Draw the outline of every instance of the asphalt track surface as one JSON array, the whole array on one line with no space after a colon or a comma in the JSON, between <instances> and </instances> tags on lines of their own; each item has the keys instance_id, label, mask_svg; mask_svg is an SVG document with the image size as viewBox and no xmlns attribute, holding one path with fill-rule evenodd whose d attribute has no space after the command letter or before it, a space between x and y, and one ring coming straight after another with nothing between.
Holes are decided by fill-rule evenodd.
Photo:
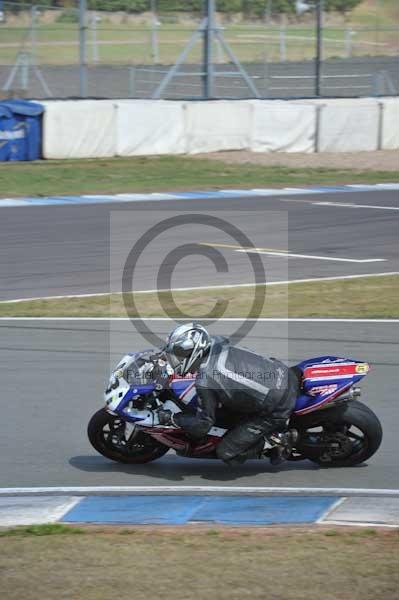
<instances>
[{"instance_id":1,"label":"asphalt track surface","mask_svg":"<svg viewBox=\"0 0 399 600\"><path fill-rule=\"evenodd\" d=\"M2 367L2 418L0 424L0 487L157 485L195 485L332 487L397 489L399 482L399 464L397 458L399 419L397 376L399 365L399 325L394 323L282 323L258 322L245 341L246 345L257 351L275 355L294 363L306 357L331 353L370 361L374 368L363 382L364 400L380 417L384 431L384 439L380 450L367 464L347 469L321 469L310 462L288 463L276 470L265 461L251 461L238 468L228 468L221 462L183 459L170 454L149 465L127 466L111 462L97 454L91 447L86 437L86 425L92 413L102 406L102 390L110 369L122 352L148 346L129 321L117 321L110 324L106 321L13 321L1 320L0 325L0 363ZM215 333L233 334L238 323L220 323L211 329ZM157 321L149 323L159 335L165 335L170 327L170 323Z\"/></svg>"},{"instance_id":2,"label":"asphalt track surface","mask_svg":"<svg viewBox=\"0 0 399 600\"><path fill-rule=\"evenodd\" d=\"M219 462L182 459L170 454L150 465L128 466L115 464L94 453L86 437L86 425L92 413L102 405L102 391L110 370L123 352L148 347L148 341L127 321L45 321L0 320L0 353L3 411L0 427L0 487L144 485L205 485L398 488L397 436L399 432L399 411L397 385L399 332L397 323L257 323L244 341L252 349L294 363L304 358L332 353L368 361L375 367L364 383L364 400L378 413L384 428L383 446L367 465L349 469L325 470L309 462L285 465L276 472L266 462L252 461L237 469L228 469ZM378 272L399 271L397 227L399 192L376 192L257 198L237 199L148 202L127 204L0 209L0 299L36 296L103 292L120 286L120 269L127 252L142 234L165 218L179 214L218 216L242 229L256 247L286 248L295 253L353 260L384 258L385 262L356 262L261 255L268 281ZM148 246L136 276L135 289L154 288L160 262L178 245L195 242L220 243L229 242L222 233L199 228L196 221L182 230L171 229ZM229 265L228 273L217 273L207 257L192 257L180 260L173 283L177 286L251 282L254 276L248 269L248 256L231 248L221 249ZM238 324L219 322L211 331L231 335ZM149 323L157 334L164 337L172 324L158 321ZM110 259L110 215L112 219L112 250Z\"/></svg>"},{"instance_id":3,"label":"asphalt track surface","mask_svg":"<svg viewBox=\"0 0 399 600\"><path fill-rule=\"evenodd\" d=\"M2 208L0 215L0 300L71 294L97 293L121 290L121 271L130 250L140 237L163 220L183 213L191 216L191 224L178 228L172 227L148 244L139 261L133 280L133 290L157 289L157 276L160 264L168 254L182 244L203 243L213 244L226 260L227 272L218 272L209 257L188 255L190 251L184 250L177 259L172 282L172 287L180 287L253 282L255 277L247 255L234 248L220 248L218 244L239 245L231 236L198 224L198 214L218 217L237 227L248 236L252 244L257 247L316 256L320 258L287 257L283 255L260 255L265 273L257 271L257 279L271 281L399 271L398 217L399 195L398 191L375 191L277 197L236 198L127 203L104 205L75 205L47 207ZM350 262L383 258L384 262ZM173 256L166 260L169 267L173 262Z\"/></svg>"}]
</instances>

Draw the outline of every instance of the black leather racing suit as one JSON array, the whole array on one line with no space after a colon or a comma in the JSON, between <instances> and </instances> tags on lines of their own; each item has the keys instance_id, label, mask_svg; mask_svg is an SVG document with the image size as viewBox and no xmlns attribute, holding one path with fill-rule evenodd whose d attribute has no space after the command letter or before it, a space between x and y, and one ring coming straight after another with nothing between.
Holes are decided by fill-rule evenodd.
<instances>
[{"instance_id":1,"label":"black leather racing suit","mask_svg":"<svg viewBox=\"0 0 399 600\"><path fill-rule=\"evenodd\" d=\"M284 364L278 360L261 356L249 350L231 345L228 339L223 337L213 337L208 355L200 367L196 379L196 387L200 408L196 415L178 413L174 419L176 424L184 429L193 437L204 437L215 422L216 409L219 403L232 411L243 415L242 422L227 433L217 447L217 456L227 462L241 455L245 455L246 451L261 444L265 434L284 430L295 405L296 398L299 392L299 382L294 373Z\"/></svg>"}]
</instances>

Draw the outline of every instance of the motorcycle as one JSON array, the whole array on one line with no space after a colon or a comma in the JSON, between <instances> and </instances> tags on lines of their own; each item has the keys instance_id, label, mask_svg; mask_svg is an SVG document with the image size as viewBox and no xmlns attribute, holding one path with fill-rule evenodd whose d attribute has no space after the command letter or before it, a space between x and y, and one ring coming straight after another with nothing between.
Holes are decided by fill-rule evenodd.
<instances>
[{"instance_id":1,"label":"motorcycle","mask_svg":"<svg viewBox=\"0 0 399 600\"><path fill-rule=\"evenodd\" d=\"M182 429L159 424L157 409L169 410L173 413L183 411L195 413L198 405L194 377L177 378L164 371L169 380L166 387L158 383L151 377L138 376L140 359L147 351L125 355L111 375L105 394L106 405L92 416L88 425L88 437L93 447L102 455L114 461L131 464L143 464L158 459L172 449L179 455L189 458L216 458L215 448L227 431L239 423L240 415L234 414L221 407L217 411L215 424L204 439L193 441ZM273 434L265 438L261 458L268 458L276 445L283 445L285 459L292 461L309 460L325 467L345 467L357 465L369 459L379 448L382 438L382 429L379 419L369 407L359 401L361 391L357 384L369 373L370 365L365 362L333 356L323 356L306 360L292 368L301 381L301 390L288 426L289 435Z\"/></svg>"}]
</instances>

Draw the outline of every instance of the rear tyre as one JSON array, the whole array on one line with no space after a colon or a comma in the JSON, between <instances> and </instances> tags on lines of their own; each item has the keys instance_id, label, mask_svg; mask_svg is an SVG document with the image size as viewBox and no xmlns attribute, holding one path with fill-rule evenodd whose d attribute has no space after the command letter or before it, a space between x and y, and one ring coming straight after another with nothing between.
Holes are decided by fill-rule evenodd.
<instances>
[{"instance_id":1,"label":"rear tyre","mask_svg":"<svg viewBox=\"0 0 399 600\"><path fill-rule=\"evenodd\" d=\"M357 401L352 401L346 404L322 411L313 415L308 415L302 419L297 418L297 426L300 433L300 437L303 441L298 448L300 458L307 458L324 467L349 467L363 463L376 453L382 441L382 429L380 421L373 411L365 405ZM322 450L317 447L317 438L327 446ZM312 439L316 440L314 446L306 442Z\"/></svg>"},{"instance_id":2,"label":"rear tyre","mask_svg":"<svg viewBox=\"0 0 399 600\"><path fill-rule=\"evenodd\" d=\"M161 457L168 452L169 448L158 442L146 433L140 431L134 435L133 439L126 441L125 434L125 422L117 416L111 414L104 409L100 409L92 417L89 422L87 431L89 440L94 449L107 458L120 463L131 464L141 464L153 461Z\"/></svg>"}]
</instances>

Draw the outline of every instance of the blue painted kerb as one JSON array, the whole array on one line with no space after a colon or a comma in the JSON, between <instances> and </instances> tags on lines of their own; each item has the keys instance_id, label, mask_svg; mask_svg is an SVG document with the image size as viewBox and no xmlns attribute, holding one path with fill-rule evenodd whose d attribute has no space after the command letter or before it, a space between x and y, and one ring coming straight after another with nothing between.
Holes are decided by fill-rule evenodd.
<instances>
[{"instance_id":1,"label":"blue painted kerb","mask_svg":"<svg viewBox=\"0 0 399 600\"><path fill-rule=\"evenodd\" d=\"M223 524L238 525L304 524L315 522L325 514L337 500L337 497L294 496L290 497L192 496L152 495L154 496L122 496L86 497L63 517L62 521L70 523L141 524L182 525L192 522L211 522Z\"/></svg>"}]
</instances>

